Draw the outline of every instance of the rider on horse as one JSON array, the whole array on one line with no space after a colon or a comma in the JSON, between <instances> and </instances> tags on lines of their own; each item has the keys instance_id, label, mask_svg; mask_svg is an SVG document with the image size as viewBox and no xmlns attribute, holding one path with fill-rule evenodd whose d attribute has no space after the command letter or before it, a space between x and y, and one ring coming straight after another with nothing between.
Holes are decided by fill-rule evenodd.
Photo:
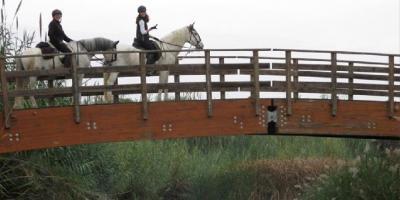
<instances>
[{"instance_id":1,"label":"rider on horse","mask_svg":"<svg viewBox=\"0 0 400 200\"><path fill-rule=\"evenodd\" d=\"M61 25L62 12L60 10L56 9L52 11L52 15L53 19L49 24L49 28L48 35L50 39L50 43L53 44L56 49L64 53L70 53L72 52L68 47L63 41L69 42L74 41L71 39L65 34ZM71 67L71 61L72 55L66 55L62 61L63 62L65 67Z\"/></svg>"},{"instance_id":2,"label":"rider on horse","mask_svg":"<svg viewBox=\"0 0 400 200\"><path fill-rule=\"evenodd\" d=\"M147 50L155 50L156 48L152 42L150 40L149 32L155 29L157 29L157 25L154 26L149 29L147 24L149 21L149 17L146 12L146 7L144 6L139 6L138 9L138 13L139 13L136 19L136 26L137 24L136 33L136 38L135 42L136 42L143 48ZM155 56L156 57L157 53L148 53L146 57L147 57L147 61L146 64L154 64L156 60Z\"/></svg>"}]
</instances>

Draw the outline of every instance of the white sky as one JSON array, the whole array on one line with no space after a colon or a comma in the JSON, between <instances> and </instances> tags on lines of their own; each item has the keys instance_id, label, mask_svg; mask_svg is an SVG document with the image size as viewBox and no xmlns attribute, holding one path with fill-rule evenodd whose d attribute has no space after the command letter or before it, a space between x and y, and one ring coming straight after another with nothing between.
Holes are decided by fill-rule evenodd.
<instances>
[{"instance_id":1,"label":"white sky","mask_svg":"<svg viewBox=\"0 0 400 200\"><path fill-rule=\"evenodd\" d=\"M195 21L196 27L202 38L206 48L296 48L330 50L340 50L400 53L400 28L399 0L278 0L232 0L228 1L206 0L87 0L24 0L19 17L20 29L39 32L39 13L42 13L44 28L47 32L47 26L51 18L51 11L56 8L63 10L63 27L67 34L75 40L100 36L130 44L134 36L136 27L134 21L137 14L137 7L142 4L147 7L150 18L150 25L159 24L158 29L152 34L160 37L173 30L189 24ZM19 1L15 0L6 0L7 13L11 17Z\"/></svg>"}]
</instances>

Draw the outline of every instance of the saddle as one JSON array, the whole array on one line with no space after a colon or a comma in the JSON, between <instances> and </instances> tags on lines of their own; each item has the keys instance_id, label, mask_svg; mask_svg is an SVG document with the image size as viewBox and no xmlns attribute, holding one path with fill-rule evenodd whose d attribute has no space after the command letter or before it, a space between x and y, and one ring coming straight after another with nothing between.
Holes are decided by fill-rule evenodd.
<instances>
[{"instance_id":1,"label":"saddle","mask_svg":"<svg viewBox=\"0 0 400 200\"><path fill-rule=\"evenodd\" d=\"M58 50L51 45L50 43L46 42L41 42L37 44L36 47L37 48L41 49L42 55L45 54L54 54L58 53ZM53 59L55 57L53 56L42 56L45 60L49 59Z\"/></svg>"},{"instance_id":2,"label":"saddle","mask_svg":"<svg viewBox=\"0 0 400 200\"><path fill-rule=\"evenodd\" d=\"M157 61L161 58L162 55L161 52L155 52L153 53L147 53L146 55L146 59L153 59L155 63ZM141 50L146 50L141 44L139 40L136 38L134 38L134 41L132 45L134 47ZM161 50L160 46L154 40L150 40L150 41L152 45L152 49L150 50Z\"/></svg>"}]
</instances>

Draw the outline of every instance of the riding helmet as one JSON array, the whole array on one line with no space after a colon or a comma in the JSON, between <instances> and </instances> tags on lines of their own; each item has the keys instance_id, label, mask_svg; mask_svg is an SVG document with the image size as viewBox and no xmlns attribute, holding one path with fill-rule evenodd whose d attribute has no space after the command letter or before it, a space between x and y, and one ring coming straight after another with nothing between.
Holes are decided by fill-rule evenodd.
<instances>
[{"instance_id":1,"label":"riding helmet","mask_svg":"<svg viewBox=\"0 0 400 200\"><path fill-rule=\"evenodd\" d=\"M52 15L53 17L58 14L62 15L62 14L61 10L57 9L56 9L52 11Z\"/></svg>"},{"instance_id":2,"label":"riding helmet","mask_svg":"<svg viewBox=\"0 0 400 200\"><path fill-rule=\"evenodd\" d=\"M138 13L145 12L146 12L146 7L142 5L138 7Z\"/></svg>"}]
</instances>

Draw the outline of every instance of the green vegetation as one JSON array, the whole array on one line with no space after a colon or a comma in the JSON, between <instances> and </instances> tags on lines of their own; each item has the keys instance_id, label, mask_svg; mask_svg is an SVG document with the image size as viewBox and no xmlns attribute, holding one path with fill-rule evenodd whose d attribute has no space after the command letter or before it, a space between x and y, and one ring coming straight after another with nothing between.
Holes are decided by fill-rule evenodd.
<instances>
[{"instance_id":1,"label":"green vegetation","mask_svg":"<svg viewBox=\"0 0 400 200\"><path fill-rule=\"evenodd\" d=\"M78 146L13 154L1 157L0 164L2 171L0 175L0 199L14 198L21 199L38 199L58 197L64 199L96 199L101 197L119 199L204 199L246 199L251 196L274 195L278 190L285 191L280 187L291 187L293 190L295 185L303 183L296 180L287 185L287 180L278 177L283 176L293 177L301 180L305 177L295 176L297 172L314 178L325 170L325 165L339 159L352 159L355 154L350 149L347 140L339 139L332 139L253 136L255 137L232 137L188 139L173 141L148 141ZM309 165L318 170L305 171L301 169L303 165ZM293 165L292 169L283 167ZM268 176L272 180L278 182L269 182ZM268 174L272 170L273 174Z\"/></svg>"}]
</instances>

